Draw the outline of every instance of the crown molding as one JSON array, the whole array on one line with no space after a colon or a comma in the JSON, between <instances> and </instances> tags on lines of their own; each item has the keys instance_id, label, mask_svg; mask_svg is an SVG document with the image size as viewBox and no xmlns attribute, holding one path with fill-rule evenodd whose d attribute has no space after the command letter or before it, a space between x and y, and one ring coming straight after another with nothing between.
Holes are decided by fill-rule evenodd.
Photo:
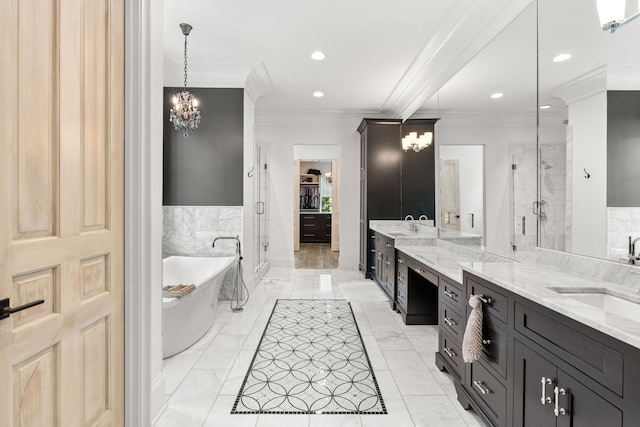
<instances>
[{"instance_id":1,"label":"crown molding","mask_svg":"<svg viewBox=\"0 0 640 427\"><path fill-rule=\"evenodd\" d=\"M640 64L605 64L557 87L550 91L551 96L557 97L562 99L569 105L592 96L598 94L611 90L640 90Z\"/></svg>"},{"instance_id":2,"label":"crown molding","mask_svg":"<svg viewBox=\"0 0 640 427\"><path fill-rule=\"evenodd\" d=\"M420 110L415 112L411 119L430 118L440 118L435 126L442 127L536 127L536 112L530 112L519 113L509 112L441 112Z\"/></svg>"},{"instance_id":3,"label":"crown molding","mask_svg":"<svg viewBox=\"0 0 640 427\"><path fill-rule=\"evenodd\" d=\"M254 103L262 96L274 94L274 85L263 61L214 61L212 62L190 62L188 73L188 86L192 87L215 88L244 88ZM181 87L184 83L183 64L172 61L165 58L164 67L165 72L164 85L168 87Z\"/></svg>"},{"instance_id":4,"label":"crown molding","mask_svg":"<svg viewBox=\"0 0 640 427\"><path fill-rule=\"evenodd\" d=\"M390 94L381 109L388 117L407 119L416 111L495 37L531 4L533 0L461 0L452 2L446 17L441 23L440 28L428 42Z\"/></svg>"},{"instance_id":5,"label":"crown molding","mask_svg":"<svg viewBox=\"0 0 640 427\"><path fill-rule=\"evenodd\" d=\"M271 127L293 127L297 126L314 127L346 127L351 128L355 131L363 118L384 118L379 111L302 111L280 110L261 110L257 109L255 112L255 120L256 126Z\"/></svg>"}]
</instances>

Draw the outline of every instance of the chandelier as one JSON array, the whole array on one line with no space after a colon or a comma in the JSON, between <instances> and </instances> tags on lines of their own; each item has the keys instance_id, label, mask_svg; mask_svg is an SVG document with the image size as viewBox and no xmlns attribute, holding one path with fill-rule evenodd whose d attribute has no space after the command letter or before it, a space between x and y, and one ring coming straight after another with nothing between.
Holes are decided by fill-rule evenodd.
<instances>
[{"instance_id":1,"label":"chandelier","mask_svg":"<svg viewBox=\"0 0 640 427\"><path fill-rule=\"evenodd\" d=\"M404 151L412 150L416 152L428 147L432 144L433 136L433 132L426 132L422 135L418 136L417 132L411 132L402 139L402 147Z\"/></svg>"},{"instance_id":2,"label":"chandelier","mask_svg":"<svg viewBox=\"0 0 640 427\"><path fill-rule=\"evenodd\" d=\"M170 120L176 130L182 131L184 138L188 137L189 131L192 132L199 126L201 118L200 112L198 109L198 100L187 89L187 38L193 26L181 22L180 27L185 37L184 48L184 90L173 96L173 107L170 111Z\"/></svg>"}]
</instances>

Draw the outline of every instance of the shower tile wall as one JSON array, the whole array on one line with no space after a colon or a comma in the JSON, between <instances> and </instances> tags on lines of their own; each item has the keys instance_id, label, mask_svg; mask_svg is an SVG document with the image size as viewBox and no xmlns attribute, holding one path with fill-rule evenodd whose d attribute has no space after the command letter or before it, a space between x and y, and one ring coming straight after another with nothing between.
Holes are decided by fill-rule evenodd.
<instances>
[{"instance_id":1,"label":"shower tile wall","mask_svg":"<svg viewBox=\"0 0 640 427\"><path fill-rule=\"evenodd\" d=\"M243 219L243 206L163 206L163 257L174 255L197 256L222 256L235 254L235 242L231 240L219 241L214 249L211 245L215 237L224 236L238 236L242 241Z\"/></svg>"},{"instance_id":2,"label":"shower tile wall","mask_svg":"<svg viewBox=\"0 0 640 427\"><path fill-rule=\"evenodd\" d=\"M630 235L634 239L640 236L640 207L607 207L607 247L608 259L614 261L619 261L628 254L628 240ZM640 249L640 245L636 244L636 254Z\"/></svg>"}]
</instances>

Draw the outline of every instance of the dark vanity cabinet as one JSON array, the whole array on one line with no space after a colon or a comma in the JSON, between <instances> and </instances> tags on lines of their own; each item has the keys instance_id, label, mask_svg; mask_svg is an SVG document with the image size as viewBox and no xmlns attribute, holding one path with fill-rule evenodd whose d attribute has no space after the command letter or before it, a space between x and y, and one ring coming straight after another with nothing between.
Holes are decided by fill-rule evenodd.
<instances>
[{"instance_id":1,"label":"dark vanity cabinet","mask_svg":"<svg viewBox=\"0 0 640 427\"><path fill-rule=\"evenodd\" d=\"M331 243L331 214L319 213L300 213L300 243Z\"/></svg>"},{"instance_id":2,"label":"dark vanity cabinet","mask_svg":"<svg viewBox=\"0 0 640 427\"><path fill-rule=\"evenodd\" d=\"M360 246L359 269L365 273L366 277L375 277L373 266L377 263L376 258L378 254L373 252L374 244L369 232L369 220L396 220L401 219L401 163L402 156L401 137L401 120L364 119L359 126L361 154L360 165Z\"/></svg>"},{"instance_id":3,"label":"dark vanity cabinet","mask_svg":"<svg viewBox=\"0 0 640 427\"><path fill-rule=\"evenodd\" d=\"M387 295L391 301L394 308L395 306L396 295L395 282L395 264L394 257L395 253L394 244L394 240L374 231L369 230L370 235L373 243L372 253L374 257L372 268L373 278Z\"/></svg>"},{"instance_id":4,"label":"dark vanity cabinet","mask_svg":"<svg viewBox=\"0 0 640 427\"><path fill-rule=\"evenodd\" d=\"M403 123L398 119L363 119L358 129L360 136L360 243L359 269L369 278L374 276L372 267L376 261L372 251L373 243L368 232L370 220L399 220L410 214L416 219L423 214L433 220L435 216L435 179L434 144L418 152L402 150L401 138L410 131L420 134L433 130L436 119L415 119L407 120Z\"/></svg>"},{"instance_id":5,"label":"dark vanity cabinet","mask_svg":"<svg viewBox=\"0 0 640 427\"><path fill-rule=\"evenodd\" d=\"M436 366L453 374L459 402L465 407L471 406L491 426L528 426L595 427L639 426L640 422L640 350L554 311L540 305L465 271L463 275L464 286L452 282L446 287L440 282L440 305L439 350L436 354ZM461 359L461 336L472 308L466 303L471 295L481 295L486 300L483 304L483 353L481 359L471 364L464 364ZM464 316L460 318L462 308Z\"/></svg>"}]
</instances>

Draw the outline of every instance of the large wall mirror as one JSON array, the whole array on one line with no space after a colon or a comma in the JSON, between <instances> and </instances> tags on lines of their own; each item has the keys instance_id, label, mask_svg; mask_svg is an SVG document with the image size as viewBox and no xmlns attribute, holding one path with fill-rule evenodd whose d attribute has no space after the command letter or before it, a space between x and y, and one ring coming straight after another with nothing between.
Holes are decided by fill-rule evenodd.
<instances>
[{"instance_id":1,"label":"large wall mirror","mask_svg":"<svg viewBox=\"0 0 640 427\"><path fill-rule=\"evenodd\" d=\"M539 199L535 207L539 224L538 246L621 262L628 253L629 236L640 237L640 110L640 19L630 22L613 33L602 31L595 0L538 0L539 26L539 106L540 110L538 180ZM638 12L638 1L627 1L625 15L630 16Z\"/></svg>"},{"instance_id":2,"label":"large wall mirror","mask_svg":"<svg viewBox=\"0 0 640 427\"><path fill-rule=\"evenodd\" d=\"M452 230L481 235L486 250L516 258L521 252L533 250L536 244L536 217L532 209L537 195L536 163L537 159L536 136L536 6L534 1L450 80L413 117L440 117L436 124L437 162L441 170L437 175L437 225L446 230Z\"/></svg>"}]
</instances>

